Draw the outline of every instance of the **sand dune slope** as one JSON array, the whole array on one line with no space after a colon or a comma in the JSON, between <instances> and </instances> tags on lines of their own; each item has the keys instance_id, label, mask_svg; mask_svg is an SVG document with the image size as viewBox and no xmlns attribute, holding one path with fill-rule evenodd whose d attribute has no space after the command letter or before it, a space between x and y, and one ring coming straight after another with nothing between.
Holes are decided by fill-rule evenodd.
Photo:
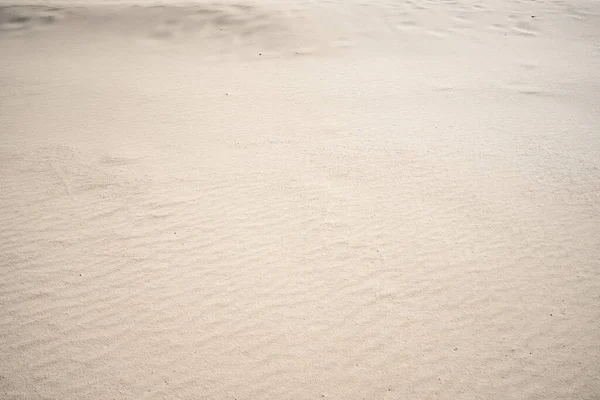
<instances>
[{"instance_id":1,"label":"sand dune slope","mask_svg":"<svg viewBox=\"0 0 600 400\"><path fill-rule=\"evenodd\" d=\"M0 16L0 399L598 399L600 390L600 6L592 1L327 1L217 2L134 4L49 1L26 5L2 1Z\"/></svg>"}]
</instances>

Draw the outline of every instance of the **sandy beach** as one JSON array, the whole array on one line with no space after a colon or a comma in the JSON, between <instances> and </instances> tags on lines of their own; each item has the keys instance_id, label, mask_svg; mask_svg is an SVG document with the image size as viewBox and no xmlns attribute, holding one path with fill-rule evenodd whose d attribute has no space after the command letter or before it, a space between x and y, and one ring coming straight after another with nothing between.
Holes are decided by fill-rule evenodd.
<instances>
[{"instance_id":1,"label":"sandy beach","mask_svg":"<svg viewBox=\"0 0 600 400\"><path fill-rule=\"evenodd\" d=\"M600 3L592 0L555 1L449 0L400 1L226 0L185 2L47 1L0 1L0 399L447 399L600 399Z\"/></svg>"}]
</instances>

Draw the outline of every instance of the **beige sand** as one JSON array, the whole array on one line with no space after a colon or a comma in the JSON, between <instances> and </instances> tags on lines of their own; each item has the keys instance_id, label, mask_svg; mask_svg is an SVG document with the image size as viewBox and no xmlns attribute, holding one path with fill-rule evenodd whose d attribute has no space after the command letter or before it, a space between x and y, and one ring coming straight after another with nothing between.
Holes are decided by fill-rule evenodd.
<instances>
[{"instance_id":1,"label":"beige sand","mask_svg":"<svg viewBox=\"0 0 600 400\"><path fill-rule=\"evenodd\" d=\"M94 5L81 1L1 8L0 15L0 399L599 399L600 391L600 3L593 1L336 1L284 0L237 4L220 2L155 6L120 5L113 1Z\"/></svg>"}]
</instances>

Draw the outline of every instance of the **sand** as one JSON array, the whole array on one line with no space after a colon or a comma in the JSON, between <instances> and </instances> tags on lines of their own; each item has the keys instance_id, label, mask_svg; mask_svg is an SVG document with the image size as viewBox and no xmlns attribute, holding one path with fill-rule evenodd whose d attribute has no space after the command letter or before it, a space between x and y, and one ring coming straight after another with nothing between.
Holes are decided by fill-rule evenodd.
<instances>
[{"instance_id":1,"label":"sand","mask_svg":"<svg viewBox=\"0 0 600 400\"><path fill-rule=\"evenodd\" d=\"M0 19L0 399L599 399L600 391L600 3L589 0L557 1L321 1L301 0L132 3L73 0L24 3L2 0Z\"/></svg>"}]
</instances>

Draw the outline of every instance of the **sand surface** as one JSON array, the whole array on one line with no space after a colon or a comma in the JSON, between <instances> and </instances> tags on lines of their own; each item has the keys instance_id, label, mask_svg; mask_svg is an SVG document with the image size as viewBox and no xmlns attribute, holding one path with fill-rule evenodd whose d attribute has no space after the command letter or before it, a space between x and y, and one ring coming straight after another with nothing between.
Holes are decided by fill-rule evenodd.
<instances>
[{"instance_id":1,"label":"sand surface","mask_svg":"<svg viewBox=\"0 0 600 400\"><path fill-rule=\"evenodd\" d=\"M0 399L600 399L600 3L591 0L555 1L464 0L426 1L294 0L125 4L114 1L50 1L28 4L3 0L0 10Z\"/></svg>"}]
</instances>

